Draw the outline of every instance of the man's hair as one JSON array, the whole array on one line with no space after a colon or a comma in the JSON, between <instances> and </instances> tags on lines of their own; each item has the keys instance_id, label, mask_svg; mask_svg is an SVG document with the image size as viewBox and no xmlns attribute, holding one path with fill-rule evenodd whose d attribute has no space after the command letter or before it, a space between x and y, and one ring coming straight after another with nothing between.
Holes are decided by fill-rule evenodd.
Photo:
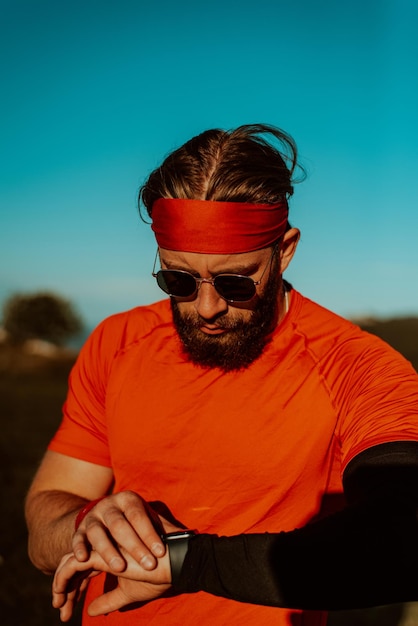
<instances>
[{"instance_id":1,"label":"man's hair","mask_svg":"<svg viewBox=\"0 0 418 626\"><path fill-rule=\"evenodd\" d=\"M297 147L292 137L280 129L266 124L241 125L235 130L228 131L217 129L208 130L196 136L174 151L165 159L161 166L153 171L141 188L139 194L139 205L141 214L141 201L151 218L153 203L159 198L177 198L274 204L290 197L293 193L293 175L298 166L304 178L304 171L297 161Z\"/></svg>"}]
</instances>

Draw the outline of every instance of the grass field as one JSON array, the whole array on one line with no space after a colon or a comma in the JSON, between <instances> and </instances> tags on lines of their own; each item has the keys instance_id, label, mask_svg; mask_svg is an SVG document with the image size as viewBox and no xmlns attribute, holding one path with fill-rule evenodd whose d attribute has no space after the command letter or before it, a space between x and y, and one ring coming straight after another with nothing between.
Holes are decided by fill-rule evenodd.
<instances>
[{"instance_id":1,"label":"grass field","mask_svg":"<svg viewBox=\"0 0 418 626\"><path fill-rule=\"evenodd\" d=\"M58 612L51 607L50 598L51 579L36 570L29 562L26 551L27 536L23 515L23 501L31 479L48 442L58 425L66 390L67 377L74 358L65 355L55 359L32 356L13 350L8 349L0 344L0 480L2 507L0 518L0 626L55 626L60 624ZM331 614L329 626L418 626L418 614L416 605L404 606L382 607L366 611L357 611ZM395 325L393 321L368 325L369 330L381 335L404 354L418 370L418 319L414 318ZM76 626L80 623L80 611L70 623Z\"/></svg>"}]
</instances>

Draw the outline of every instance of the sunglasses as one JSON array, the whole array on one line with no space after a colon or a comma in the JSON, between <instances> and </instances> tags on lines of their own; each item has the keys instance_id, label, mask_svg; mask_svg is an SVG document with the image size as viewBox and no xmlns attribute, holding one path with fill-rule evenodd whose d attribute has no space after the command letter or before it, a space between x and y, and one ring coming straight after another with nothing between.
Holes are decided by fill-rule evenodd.
<instances>
[{"instance_id":1,"label":"sunglasses","mask_svg":"<svg viewBox=\"0 0 418 626\"><path fill-rule=\"evenodd\" d=\"M152 275L156 280L158 285L164 292L170 296L180 298L190 298L196 294L202 283L207 283L211 284L222 298L229 302L245 302L251 300L256 293L256 286L261 284L263 278L277 250L277 245L273 248L271 256L258 281L254 280L248 276L237 274L219 274L212 279L202 278L198 278L186 271L182 270L170 270L162 269L157 272L155 270L158 254L158 249L154 262Z\"/></svg>"}]
</instances>

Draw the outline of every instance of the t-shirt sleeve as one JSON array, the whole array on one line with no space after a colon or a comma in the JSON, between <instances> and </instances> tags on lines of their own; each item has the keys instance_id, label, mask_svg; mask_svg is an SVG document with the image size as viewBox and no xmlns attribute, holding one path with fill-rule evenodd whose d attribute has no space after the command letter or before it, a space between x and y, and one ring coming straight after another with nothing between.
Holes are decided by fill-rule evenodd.
<instances>
[{"instance_id":1,"label":"t-shirt sleeve","mask_svg":"<svg viewBox=\"0 0 418 626\"><path fill-rule=\"evenodd\" d=\"M111 331L112 321L102 322L93 332L84 345L72 370L69 379L68 392L63 408L63 415L61 423L56 433L49 444L48 449L70 456L94 463L110 467L111 465L108 443L105 407L106 395L106 386L113 360L118 348L113 338L118 334Z\"/></svg>"},{"instance_id":2,"label":"t-shirt sleeve","mask_svg":"<svg viewBox=\"0 0 418 626\"><path fill-rule=\"evenodd\" d=\"M340 356L338 367L334 361L335 374L333 392L339 416L337 432L341 445L343 470L356 455L367 449L377 445L397 441L418 441L418 375L410 363L399 353L377 337L366 335L365 348L359 351L348 351Z\"/></svg>"}]
</instances>

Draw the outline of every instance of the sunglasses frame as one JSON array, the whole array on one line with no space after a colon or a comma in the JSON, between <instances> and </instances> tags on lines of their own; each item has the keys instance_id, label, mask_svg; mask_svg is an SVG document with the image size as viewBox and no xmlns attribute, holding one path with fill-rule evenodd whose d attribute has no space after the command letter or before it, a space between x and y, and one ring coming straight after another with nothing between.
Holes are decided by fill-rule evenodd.
<instances>
[{"instance_id":1,"label":"sunglasses frame","mask_svg":"<svg viewBox=\"0 0 418 626\"><path fill-rule=\"evenodd\" d=\"M239 274L227 273L221 273L210 279L206 278L195 277L192 273L184 270L174 270L160 269L159 271L155 272L156 263L159 256L159 248L157 250L153 266L152 275L157 281L158 285L162 291L171 297L182 299L189 299L196 295L199 290L202 283L207 283L212 285L215 289L220 297L230 303L237 302L241 303L250 301L256 293L256 286L261 283L267 270L270 266L278 248L277 242L273 247L271 256L264 269L260 278L256 281L249 276ZM255 292L250 297L243 300L230 298L225 297L216 287L216 280L220 277L225 277L243 278L251 282ZM158 275L164 275L165 272L174 272L189 276L196 282L196 289L189 295L185 296L181 296L170 293L161 287L158 281Z\"/></svg>"}]
</instances>

